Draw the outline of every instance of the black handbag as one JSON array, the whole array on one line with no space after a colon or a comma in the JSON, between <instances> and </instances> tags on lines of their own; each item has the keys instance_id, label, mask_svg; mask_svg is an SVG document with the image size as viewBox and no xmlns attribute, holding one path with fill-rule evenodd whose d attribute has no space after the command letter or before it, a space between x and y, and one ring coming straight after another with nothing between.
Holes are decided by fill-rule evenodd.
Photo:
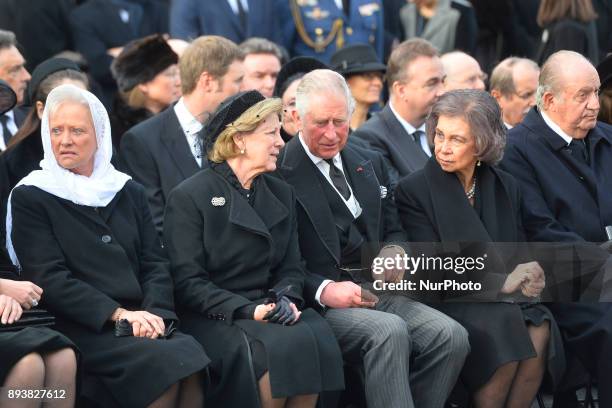
<instances>
[{"instance_id":1,"label":"black handbag","mask_svg":"<svg viewBox=\"0 0 612 408\"><path fill-rule=\"evenodd\" d=\"M52 327L55 323L55 317L47 311L43 309L31 309L29 310L24 310L19 320L11 324L4 324L0 323L0 332L4 332L17 331L29 327Z\"/></svg>"}]
</instances>

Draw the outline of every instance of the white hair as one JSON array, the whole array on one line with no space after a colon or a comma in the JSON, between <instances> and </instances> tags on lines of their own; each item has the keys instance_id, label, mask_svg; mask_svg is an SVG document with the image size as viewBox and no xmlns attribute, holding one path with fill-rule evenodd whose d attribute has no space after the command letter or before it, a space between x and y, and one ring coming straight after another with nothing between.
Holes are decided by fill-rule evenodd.
<instances>
[{"instance_id":1,"label":"white hair","mask_svg":"<svg viewBox=\"0 0 612 408\"><path fill-rule=\"evenodd\" d=\"M308 111L309 107L309 103L312 95L327 93L332 93L340 95L344 97L346 101L348 116L352 115L355 106L355 102L353 98L350 90L343 76L334 71L326 69L318 69L310 72L303 76L296 90L296 110L302 119Z\"/></svg>"}]
</instances>

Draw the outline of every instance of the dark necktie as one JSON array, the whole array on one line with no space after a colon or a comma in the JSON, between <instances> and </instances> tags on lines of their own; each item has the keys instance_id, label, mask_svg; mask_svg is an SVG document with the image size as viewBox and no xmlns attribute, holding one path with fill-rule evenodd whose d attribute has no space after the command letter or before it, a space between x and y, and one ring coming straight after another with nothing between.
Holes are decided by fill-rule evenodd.
<instances>
[{"instance_id":1,"label":"dark necktie","mask_svg":"<svg viewBox=\"0 0 612 408\"><path fill-rule=\"evenodd\" d=\"M0 123L2 128L4 143L5 141L5 146L8 146L9 141L12 136L12 134L8 127L8 123L9 117L6 115L1 115L0 118Z\"/></svg>"},{"instance_id":2,"label":"dark necktie","mask_svg":"<svg viewBox=\"0 0 612 408\"><path fill-rule=\"evenodd\" d=\"M588 166L589 164L588 155L586 147L584 140L576 139L572 139L568 147L572 154L572 156L582 163Z\"/></svg>"},{"instance_id":3,"label":"dark necktie","mask_svg":"<svg viewBox=\"0 0 612 408\"><path fill-rule=\"evenodd\" d=\"M349 199L351 195L349 187L343 172L333 164L333 159L324 159L329 165L329 173L332 183L345 200Z\"/></svg>"},{"instance_id":4,"label":"dark necktie","mask_svg":"<svg viewBox=\"0 0 612 408\"><path fill-rule=\"evenodd\" d=\"M242 1L243 0L237 0L238 16L240 23L241 26L245 32L246 34L248 21L247 18L247 13L243 6Z\"/></svg>"},{"instance_id":5,"label":"dark necktie","mask_svg":"<svg viewBox=\"0 0 612 408\"><path fill-rule=\"evenodd\" d=\"M422 134L423 136L424 132L421 130L415 130L412 134L412 136L416 144L420 147L421 147L421 142L420 139Z\"/></svg>"}]
</instances>

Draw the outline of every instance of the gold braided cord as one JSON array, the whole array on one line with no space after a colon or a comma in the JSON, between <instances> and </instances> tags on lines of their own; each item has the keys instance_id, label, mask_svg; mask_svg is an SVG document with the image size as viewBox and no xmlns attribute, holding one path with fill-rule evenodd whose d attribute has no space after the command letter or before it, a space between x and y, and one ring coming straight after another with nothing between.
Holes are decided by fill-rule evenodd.
<instances>
[{"instance_id":1,"label":"gold braided cord","mask_svg":"<svg viewBox=\"0 0 612 408\"><path fill-rule=\"evenodd\" d=\"M297 33L307 46L313 48L317 52L323 52L326 47L336 38L336 45L338 49L343 47L344 43L343 28L343 21L340 17L333 22L332 28L326 38L321 41L313 41L308 34L305 29L300 10L296 0L289 0L293 19L296 27Z\"/></svg>"}]
</instances>

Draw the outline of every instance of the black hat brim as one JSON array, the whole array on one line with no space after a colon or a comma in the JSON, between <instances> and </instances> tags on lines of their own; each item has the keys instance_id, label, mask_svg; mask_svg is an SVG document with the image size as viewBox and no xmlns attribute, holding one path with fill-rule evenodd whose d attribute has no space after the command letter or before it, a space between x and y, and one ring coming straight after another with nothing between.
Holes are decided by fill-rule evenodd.
<instances>
[{"instance_id":1,"label":"black hat brim","mask_svg":"<svg viewBox=\"0 0 612 408\"><path fill-rule=\"evenodd\" d=\"M349 67L346 69L336 69L337 72L344 76L347 76L355 74L360 74L368 72L377 72L386 73L386 65L376 62L369 63L361 64L359 66Z\"/></svg>"}]
</instances>

